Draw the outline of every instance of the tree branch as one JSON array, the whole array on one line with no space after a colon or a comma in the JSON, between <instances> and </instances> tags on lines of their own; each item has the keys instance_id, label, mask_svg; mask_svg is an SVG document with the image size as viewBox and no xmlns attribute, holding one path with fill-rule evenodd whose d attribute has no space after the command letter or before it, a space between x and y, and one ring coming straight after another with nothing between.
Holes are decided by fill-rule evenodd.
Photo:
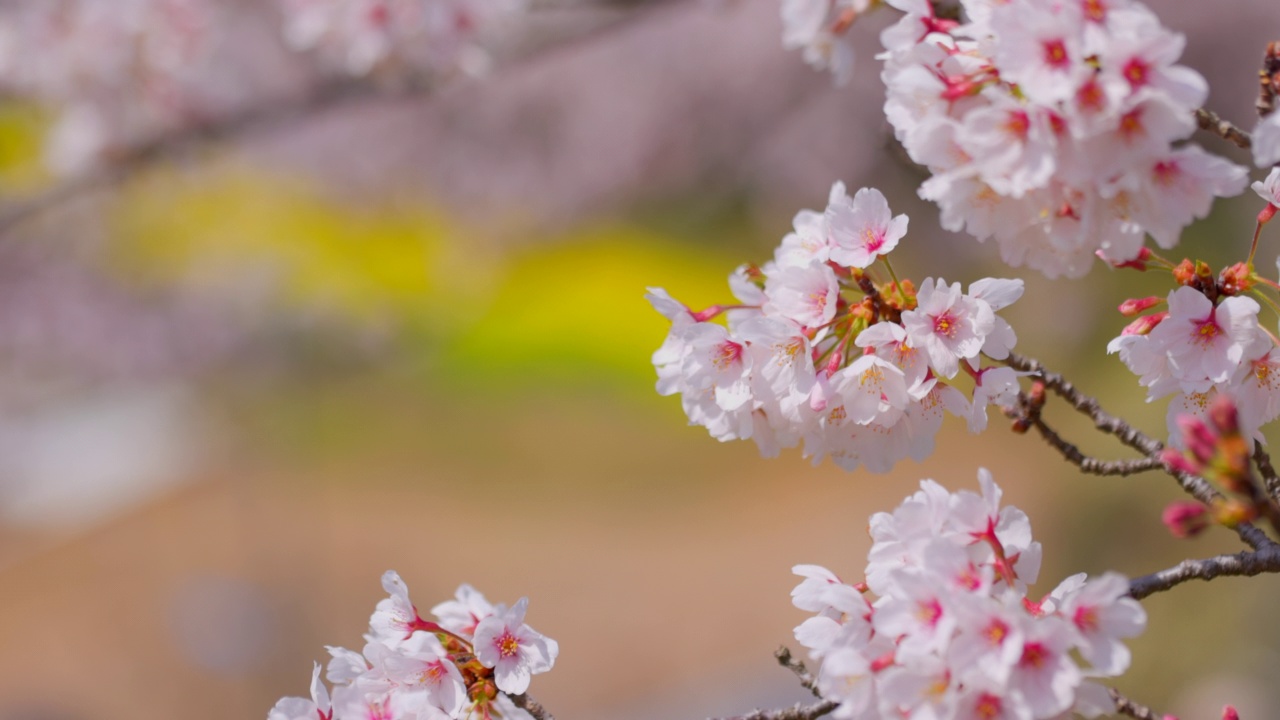
<instances>
[{"instance_id":1,"label":"tree branch","mask_svg":"<svg viewBox=\"0 0 1280 720\"><path fill-rule=\"evenodd\" d=\"M1253 458L1268 492L1272 499L1280 501L1280 477L1278 477L1269 455L1259 442L1255 442Z\"/></svg>"},{"instance_id":2,"label":"tree branch","mask_svg":"<svg viewBox=\"0 0 1280 720\"><path fill-rule=\"evenodd\" d=\"M243 109L165 132L116 152L99 166L84 173L61 180L57 184L35 194L0 205L0 238L16 226L53 207L137 174L167 158L263 127L270 126L356 101L373 97L399 97L427 94L438 85L426 76L416 76L390 90L367 78L342 78L322 80L300 93L261 101ZM626 26L629 18L658 8L678 4L678 0L611 1L603 0L597 4L603 7L635 7L622 12L626 17L605 22L600 26L560 43L536 48L517 60L528 61L552 56L567 47L594 40L610 31Z\"/></svg>"},{"instance_id":3,"label":"tree branch","mask_svg":"<svg viewBox=\"0 0 1280 720\"><path fill-rule=\"evenodd\" d=\"M1078 467L1082 472L1102 476L1126 476L1152 470L1164 470L1164 466L1158 457L1149 457L1127 460L1118 460L1106 461L1085 455L1073 444L1064 439L1040 417L1032 419L1032 425L1049 444L1056 449L1070 462Z\"/></svg>"},{"instance_id":4,"label":"tree branch","mask_svg":"<svg viewBox=\"0 0 1280 720\"><path fill-rule=\"evenodd\" d=\"M1129 595L1136 599L1141 599L1158 592L1164 591L1191 580L1209 580L1222 576L1234 576L1241 577L1280 572L1280 545L1272 544L1255 551L1249 551L1196 560L1188 559L1171 568L1130 580Z\"/></svg>"},{"instance_id":5,"label":"tree branch","mask_svg":"<svg viewBox=\"0 0 1280 720\"><path fill-rule=\"evenodd\" d=\"M760 710L744 715L721 718L712 720L813 720L834 711L840 705L833 701L827 700L809 705L797 704L789 708L768 711Z\"/></svg>"},{"instance_id":6,"label":"tree branch","mask_svg":"<svg viewBox=\"0 0 1280 720\"><path fill-rule=\"evenodd\" d=\"M806 667L803 661L794 658L789 648L781 644L774 654L779 664L794 673L800 681L802 686L811 691L816 697L821 697L816 685L816 680Z\"/></svg>"},{"instance_id":7,"label":"tree branch","mask_svg":"<svg viewBox=\"0 0 1280 720\"><path fill-rule=\"evenodd\" d=\"M1195 118L1200 129L1210 132L1242 149L1249 149L1252 145L1250 134L1221 118L1214 112L1205 108L1200 108L1195 111Z\"/></svg>"},{"instance_id":8,"label":"tree branch","mask_svg":"<svg viewBox=\"0 0 1280 720\"><path fill-rule=\"evenodd\" d=\"M1114 688L1107 688L1118 713L1122 715L1140 720L1161 720L1167 716L1161 714L1126 697Z\"/></svg>"},{"instance_id":9,"label":"tree branch","mask_svg":"<svg viewBox=\"0 0 1280 720\"><path fill-rule=\"evenodd\" d=\"M528 694L528 693L524 693L519 695L509 695L510 698L517 707L527 712L536 720L554 720L554 716Z\"/></svg>"},{"instance_id":10,"label":"tree branch","mask_svg":"<svg viewBox=\"0 0 1280 720\"><path fill-rule=\"evenodd\" d=\"M1158 458L1164 444L1131 426L1125 421L1104 411L1096 399L1081 392L1062 375L1046 370L1039 361L1011 352L1004 363L1012 368L1036 376L1048 388L1082 414L1091 419L1098 430L1114 436L1124 444L1136 450L1149 459ZM1173 477L1186 492L1208 506L1223 496L1202 477L1164 467L1165 472ZM1276 545L1262 530L1247 523L1241 523L1234 528L1244 542L1256 549Z\"/></svg>"}]
</instances>

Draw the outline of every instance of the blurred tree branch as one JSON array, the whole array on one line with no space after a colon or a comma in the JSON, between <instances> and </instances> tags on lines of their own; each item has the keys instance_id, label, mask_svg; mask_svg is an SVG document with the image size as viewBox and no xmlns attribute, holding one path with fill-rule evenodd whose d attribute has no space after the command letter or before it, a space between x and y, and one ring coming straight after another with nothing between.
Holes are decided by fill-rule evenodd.
<instances>
[{"instance_id":1,"label":"blurred tree branch","mask_svg":"<svg viewBox=\"0 0 1280 720\"><path fill-rule=\"evenodd\" d=\"M181 154L256 131L274 127L337 107L374 98L428 96L440 85L426 76L415 76L388 88L370 77L356 78L345 77L324 79L299 93L264 100L238 111L162 133L118 152L99 166L82 174L59 180L54 185L32 195L0 205L0 237L33 217L91 192L125 180L151 167ZM570 48L596 41L659 9L682 4L682 0L589 0L584 2L543 2L536 9L595 9L616 11L619 16L564 40L535 47L520 57L512 59L511 64L543 60Z\"/></svg>"}]
</instances>

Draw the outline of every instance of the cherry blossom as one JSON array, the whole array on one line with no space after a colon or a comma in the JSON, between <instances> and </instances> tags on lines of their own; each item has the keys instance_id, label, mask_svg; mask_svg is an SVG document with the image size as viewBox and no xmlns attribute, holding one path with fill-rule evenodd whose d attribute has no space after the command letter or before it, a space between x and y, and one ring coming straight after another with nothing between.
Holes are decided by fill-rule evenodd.
<instances>
[{"instance_id":1,"label":"cherry blossom","mask_svg":"<svg viewBox=\"0 0 1280 720\"><path fill-rule=\"evenodd\" d=\"M1024 512L1000 505L1001 491L985 470L980 472L981 495L966 491L951 493L929 479L893 512L873 515L865 585L848 585L821 566L799 565L793 570L806 579L792 593L797 608L818 614L796 627L796 638L819 663L818 685L824 697L840 704L834 715L867 719L913 717L998 718L1057 718L1071 711L1091 718L1113 707L1103 688L1089 678L1112 677L1126 670L1131 656L1121 641L1142 632L1147 619L1140 605L1127 597L1128 581L1112 572L1091 580L1074 575L1038 604L1027 598L1026 584L1034 581L1034 569L1017 561L1018 555L1039 553ZM848 598L862 594L861 607L848 608ZM1077 664L1075 652L1088 664Z\"/></svg>"},{"instance_id":2,"label":"cherry blossom","mask_svg":"<svg viewBox=\"0 0 1280 720\"><path fill-rule=\"evenodd\" d=\"M959 284L928 277L917 287L895 276L889 256L905 235L908 218L892 214L881 192L863 187L850 197L841 182L833 184L825 212L801 211L768 264L737 269L730 277L730 286L739 304L716 305L696 313L660 289L650 288L647 299L672 324L666 339L653 356L660 395L678 394L691 424L704 426L717 440L753 439L767 457L803 443L803 454L817 463L827 458L844 468L886 472L904 458L922 459L930 453L945 411L967 419L974 432L985 427L987 404L1010 404L1017 396L1017 375L1007 368L982 367L981 355L1005 360L1017 339L1010 325L995 314L1022 296L1022 280L984 278L972 284L967 294Z\"/></svg>"}]
</instances>

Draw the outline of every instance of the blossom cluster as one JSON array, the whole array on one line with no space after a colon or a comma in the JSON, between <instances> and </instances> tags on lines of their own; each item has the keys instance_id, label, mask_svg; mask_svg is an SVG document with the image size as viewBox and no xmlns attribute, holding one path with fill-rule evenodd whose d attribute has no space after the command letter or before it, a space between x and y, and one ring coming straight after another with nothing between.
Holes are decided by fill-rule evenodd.
<instances>
[{"instance_id":1,"label":"blossom cluster","mask_svg":"<svg viewBox=\"0 0 1280 720\"><path fill-rule=\"evenodd\" d=\"M81 172L104 156L161 132L186 124L204 113L211 98L200 81L211 47L218 7L203 0L45 0L9 4L0 9L0 89L57 109L58 114L47 145L46 164L57 173Z\"/></svg>"},{"instance_id":2,"label":"blossom cluster","mask_svg":"<svg viewBox=\"0 0 1280 720\"><path fill-rule=\"evenodd\" d=\"M433 73L447 73L456 69L474 75L485 72L490 58L479 41L484 32L502 18L523 8L523 0L279 0L285 19L285 38L297 50L315 51L352 75L363 75L380 70L405 70Z\"/></svg>"},{"instance_id":3,"label":"blossom cluster","mask_svg":"<svg viewBox=\"0 0 1280 720\"><path fill-rule=\"evenodd\" d=\"M837 84L845 84L852 76L854 58L852 46L843 36L855 19L879 3L879 0L782 0L781 17L783 25L783 47L790 50L801 49L806 63L818 70L830 70Z\"/></svg>"},{"instance_id":4,"label":"blossom cluster","mask_svg":"<svg viewBox=\"0 0 1280 720\"><path fill-rule=\"evenodd\" d=\"M1000 508L1001 491L984 469L979 474L981 494L965 491L951 493L932 480L921 481L921 488L891 513L878 513L869 520L872 544L863 582L849 585L821 566L799 565L793 571L805 578L792 593L794 605L815 615L796 628L796 637L821 664L816 683L823 697L840 703L834 716L854 720L909 717L966 720L1054 718L1073 712L1092 717L1115 709L1105 689L1094 679L1122 674L1130 663L1130 651L1120 640L1136 636L1146 627L1145 611L1128 594L1128 581L1112 572L1090 580L1081 574L1070 577L1038 602L1028 598L1027 587L1038 576L1042 546L1033 540L1028 517L1015 507Z\"/></svg>"},{"instance_id":5,"label":"blossom cluster","mask_svg":"<svg viewBox=\"0 0 1280 720\"><path fill-rule=\"evenodd\" d=\"M218 71L226 52L241 51L230 43L246 41L228 31L244 21L229 4L211 0L21 0L0 5L0 93L32 100L56 113L46 150L46 165L57 174L78 174L166 133L207 123L246 103L233 82ZM282 26L277 33L294 50L312 52L350 75L403 72L436 77L454 73L479 74L489 63L482 44L496 23L523 8L523 0L278 0Z\"/></svg>"},{"instance_id":6,"label":"blossom cluster","mask_svg":"<svg viewBox=\"0 0 1280 720\"><path fill-rule=\"evenodd\" d=\"M268 712L268 720L367 720L372 717L403 720L438 720L464 718L518 720L532 717L513 703L511 696L522 695L528 688L531 676L551 669L559 652L557 642L540 634L524 623L528 600L523 598L512 607L489 603L482 594L467 585L459 586L454 599L432 607L435 622L422 619L411 601L405 584L395 571L387 571L381 581L389 596L377 604L362 653L335 646L327 648L331 656L326 674L333 693L321 680L320 665L314 667L310 698L285 697Z\"/></svg>"},{"instance_id":7,"label":"blossom cluster","mask_svg":"<svg viewBox=\"0 0 1280 720\"><path fill-rule=\"evenodd\" d=\"M919 193L940 205L943 226L954 231L966 230L980 240L994 238L1007 264L1032 267L1050 276L1081 276L1089 270L1096 253L1113 262L1133 259L1141 250L1148 233L1160 247L1172 247L1187 224L1206 215L1214 198L1239 194L1247 183L1245 169L1183 142L1195 129L1194 112L1207 97L1207 84L1197 72L1177 64L1185 38L1164 28L1152 12L1135 0L962 0L966 22L939 19L928 0L891 0L907 14L882 34L887 117L911 158L933 172Z\"/></svg>"},{"instance_id":8,"label":"blossom cluster","mask_svg":"<svg viewBox=\"0 0 1280 720\"><path fill-rule=\"evenodd\" d=\"M1017 374L1007 366L981 366L980 355L1004 360L1017 340L1011 326L995 313L1022 296L1022 281L986 278L971 284L966 293L959 284L927 277L919 286L898 281L886 256L907 233L907 216L893 216L881 192L864 188L850 198L841 182L834 184L825 212L801 211L769 264L739 267L728 279L738 304L694 312L659 289L651 288L647 299L673 324L664 343L653 355L660 395L680 394L691 424L702 425L718 440L753 439L767 457L803 441L805 455L817 462L828 456L847 470L861 466L884 473L905 456L920 460L930 453L945 410L966 418L972 431L985 429L989 403L1009 404L1018 392ZM890 274L891 281L877 282L871 268L878 263ZM969 388L965 393L956 379L963 373Z\"/></svg>"},{"instance_id":9,"label":"blossom cluster","mask_svg":"<svg viewBox=\"0 0 1280 720\"><path fill-rule=\"evenodd\" d=\"M1167 425L1173 442L1181 443L1176 420L1181 414L1203 417L1216 396L1226 395L1234 399L1245 436L1261 440L1260 427L1280 416L1280 353L1275 336L1262 327L1259 318L1260 304L1244 294L1263 284L1280 289L1280 284L1262 278L1245 262L1228 267L1215 277L1207 265L1185 261L1171 270L1179 286L1162 299L1157 297L1130 300L1120 307L1123 313L1139 316L1108 344L1108 352L1117 354L1148 391L1148 402L1173 394L1167 414ZM1260 217L1271 217L1280 203L1280 169L1273 170L1266 181L1253 184L1255 191L1270 202Z\"/></svg>"}]
</instances>

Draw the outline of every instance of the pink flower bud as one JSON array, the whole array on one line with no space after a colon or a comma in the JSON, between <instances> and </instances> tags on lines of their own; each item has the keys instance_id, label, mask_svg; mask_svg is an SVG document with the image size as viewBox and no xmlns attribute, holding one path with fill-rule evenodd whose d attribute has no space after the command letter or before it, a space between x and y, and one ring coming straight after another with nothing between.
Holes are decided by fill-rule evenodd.
<instances>
[{"instance_id":1,"label":"pink flower bud","mask_svg":"<svg viewBox=\"0 0 1280 720\"><path fill-rule=\"evenodd\" d=\"M1222 720L1241 720L1238 711L1231 705L1227 705L1223 707Z\"/></svg>"},{"instance_id":2,"label":"pink flower bud","mask_svg":"<svg viewBox=\"0 0 1280 720\"><path fill-rule=\"evenodd\" d=\"M1210 407L1209 416L1219 433L1223 435L1237 435L1240 431L1238 413L1235 403L1229 395L1219 395Z\"/></svg>"},{"instance_id":3,"label":"pink flower bud","mask_svg":"<svg viewBox=\"0 0 1280 720\"><path fill-rule=\"evenodd\" d=\"M1145 298L1135 298L1124 301L1118 308L1121 314L1127 317L1133 317L1164 301L1162 297L1152 296Z\"/></svg>"},{"instance_id":4,"label":"pink flower bud","mask_svg":"<svg viewBox=\"0 0 1280 720\"><path fill-rule=\"evenodd\" d=\"M1189 538L1197 535L1207 528L1209 523L1208 508L1202 504L1194 501L1177 501L1167 506L1162 513L1162 521L1175 538Z\"/></svg>"},{"instance_id":5,"label":"pink flower bud","mask_svg":"<svg viewBox=\"0 0 1280 720\"><path fill-rule=\"evenodd\" d=\"M1176 449L1172 448L1165 448L1161 453L1160 457L1161 461L1166 467L1175 472L1181 472L1191 474L1198 474L1202 466L1193 462Z\"/></svg>"},{"instance_id":6,"label":"pink flower bud","mask_svg":"<svg viewBox=\"0 0 1280 720\"><path fill-rule=\"evenodd\" d=\"M1218 438L1201 419L1193 415L1184 414L1178 416L1175 420L1180 432L1184 445L1201 464L1205 464L1211 461L1217 452Z\"/></svg>"},{"instance_id":7,"label":"pink flower bud","mask_svg":"<svg viewBox=\"0 0 1280 720\"><path fill-rule=\"evenodd\" d=\"M1147 335L1166 318L1170 315L1167 311L1140 317L1131 322L1122 330L1121 335Z\"/></svg>"}]
</instances>

